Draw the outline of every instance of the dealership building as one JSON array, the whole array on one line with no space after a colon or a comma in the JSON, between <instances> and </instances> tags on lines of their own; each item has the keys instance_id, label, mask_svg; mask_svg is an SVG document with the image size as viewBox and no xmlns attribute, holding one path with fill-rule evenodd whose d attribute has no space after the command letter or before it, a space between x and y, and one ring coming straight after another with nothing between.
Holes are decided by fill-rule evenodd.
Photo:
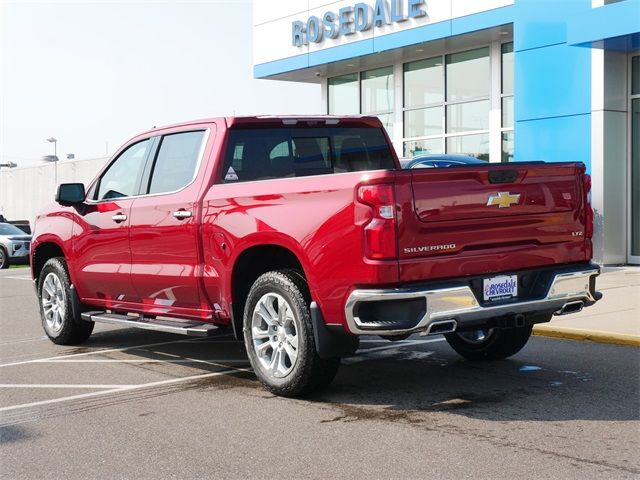
<instances>
[{"instance_id":1,"label":"dealership building","mask_svg":"<svg viewBox=\"0 0 640 480\"><path fill-rule=\"evenodd\" d=\"M491 162L546 161L581 161L592 176L592 202L595 213L594 257L603 264L640 264L640 0L353 0L341 1L319 0L256 0L253 9L254 75L258 78L321 84L321 108L328 114L369 114L379 116L391 137L399 156L408 158L420 153L463 153Z\"/></svg>"}]
</instances>

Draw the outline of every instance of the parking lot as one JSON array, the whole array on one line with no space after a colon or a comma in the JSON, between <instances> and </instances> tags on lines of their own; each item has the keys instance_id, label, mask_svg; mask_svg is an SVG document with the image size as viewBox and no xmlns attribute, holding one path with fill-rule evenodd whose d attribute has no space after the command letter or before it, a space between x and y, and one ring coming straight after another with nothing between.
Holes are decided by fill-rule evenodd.
<instances>
[{"instance_id":1,"label":"parking lot","mask_svg":"<svg viewBox=\"0 0 640 480\"><path fill-rule=\"evenodd\" d=\"M477 364L462 361L440 337L412 337L396 344L374 338L364 340L357 355L346 358L332 387L310 398L293 400L276 397L262 389L249 369L242 346L227 335L205 340L98 324L88 344L78 347L55 346L42 336L33 289L25 268L0 272L0 478L328 478L637 478L640 473L640 366L638 348L534 337L522 352L508 361Z\"/></svg>"}]
</instances>

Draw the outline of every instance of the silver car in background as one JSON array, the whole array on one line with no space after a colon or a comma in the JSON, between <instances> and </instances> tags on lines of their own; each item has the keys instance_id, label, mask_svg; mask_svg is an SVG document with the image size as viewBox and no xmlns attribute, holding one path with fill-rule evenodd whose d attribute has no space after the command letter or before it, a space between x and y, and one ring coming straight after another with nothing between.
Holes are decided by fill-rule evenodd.
<instances>
[{"instance_id":1,"label":"silver car in background","mask_svg":"<svg viewBox=\"0 0 640 480\"><path fill-rule=\"evenodd\" d=\"M8 223L0 223L0 269L8 268L12 264L24 264L29 262L29 254L32 236L24 233L24 231L13 225Z\"/></svg>"}]
</instances>

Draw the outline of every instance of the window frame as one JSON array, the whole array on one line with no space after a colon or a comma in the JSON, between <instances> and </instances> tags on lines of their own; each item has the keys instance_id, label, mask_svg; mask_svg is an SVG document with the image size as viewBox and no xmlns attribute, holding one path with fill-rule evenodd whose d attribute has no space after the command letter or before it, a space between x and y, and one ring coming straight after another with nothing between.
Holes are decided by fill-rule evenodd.
<instances>
[{"instance_id":1,"label":"window frame","mask_svg":"<svg viewBox=\"0 0 640 480\"><path fill-rule=\"evenodd\" d=\"M95 204L117 200L134 198L139 195L142 180L147 167L149 157L155 149L157 145L157 136L152 136L138 139L123 147L118 155L112 159L104 169L100 173L96 180L89 186L85 202L88 203ZM98 199L94 197L98 194L100 188L100 184L103 178L117 161L131 148L145 141L149 142L148 150L142 163L142 167L138 173L136 180L136 194L122 197L105 199ZM94 198L88 198L93 193Z\"/></svg>"},{"instance_id":2,"label":"window frame","mask_svg":"<svg viewBox=\"0 0 640 480\"><path fill-rule=\"evenodd\" d=\"M491 43L470 48L448 51L441 54L402 63L402 93L403 97L402 102L402 117L403 127L401 145L402 145L401 158L412 158L414 155L405 155L405 148L410 142L431 141L440 140L440 154L445 154L452 153L447 151L448 138L484 134L491 135L491 124L489 123L487 129L478 129L452 133L447 131L448 111L448 107L458 105L481 101L487 101L491 102L491 88L487 95L472 97L463 99L451 100L447 100L447 56L455 54L484 49L488 49L488 58L490 63L491 61ZM415 105L410 107L406 107L406 84L405 80L406 66L408 64L425 60L434 60L440 58L442 67L443 101L429 103L422 105ZM406 120L406 113L435 107L441 107L443 112L441 123L441 133L433 135L426 135L411 137L406 136L407 127ZM490 118L491 104L487 120L490 122ZM489 70L490 85L493 80Z\"/></svg>"},{"instance_id":3,"label":"window frame","mask_svg":"<svg viewBox=\"0 0 640 480\"><path fill-rule=\"evenodd\" d=\"M198 176L208 141L209 128L196 128L165 133L156 137L157 138L152 155L148 156L143 174L140 180L140 186L138 190L138 197L168 195L178 193L193 184ZM203 132L203 134L193 175L191 179L187 184L180 188L172 191L153 193L149 193L154 172L158 157L165 137L187 133L193 133L196 132Z\"/></svg>"}]
</instances>

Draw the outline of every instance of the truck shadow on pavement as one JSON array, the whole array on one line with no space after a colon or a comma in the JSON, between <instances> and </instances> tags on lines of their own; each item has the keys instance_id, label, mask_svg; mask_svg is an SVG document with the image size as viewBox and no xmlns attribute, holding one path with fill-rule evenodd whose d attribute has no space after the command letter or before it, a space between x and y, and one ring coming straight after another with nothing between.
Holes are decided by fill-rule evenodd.
<instances>
[{"instance_id":1,"label":"truck shadow on pavement","mask_svg":"<svg viewBox=\"0 0 640 480\"><path fill-rule=\"evenodd\" d=\"M389 342L369 343L355 356L344 359L337 377L328 388L302 399L282 401L308 402L321 407L336 408L342 413L330 421L344 422L375 419L395 421L422 422L431 414L448 413L487 421L561 421L574 420L629 421L640 419L640 348L538 338L534 338L521 353L508 360L491 362L468 362L457 356L444 341L394 346ZM190 376L229 369L237 371L214 377L190 380L162 389L153 389L157 394L196 390L238 389L262 398L272 397L260 384L251 372L242 343L234 341L230 335L203 341L177 338L173 335L125 329L100 332L93 336L86 346L67 350L64 354L84 353L98 348L113 349L126 349L127 358L162 360L167 362L129 364L141 371ZM381 346L390 348L367 353Z\"/></svg>"}]
</instances>

